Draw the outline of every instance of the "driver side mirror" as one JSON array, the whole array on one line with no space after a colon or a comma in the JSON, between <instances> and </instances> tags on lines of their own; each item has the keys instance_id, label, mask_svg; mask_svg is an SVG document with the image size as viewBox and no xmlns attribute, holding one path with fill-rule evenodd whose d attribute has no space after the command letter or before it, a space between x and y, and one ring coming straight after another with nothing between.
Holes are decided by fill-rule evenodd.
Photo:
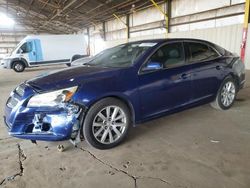
<instances>
[{"instance_id":1,"label":"driver side mirror","mask_svg":"<svg viewBox=\"0 0 250 188\"><path fill-rule=\"evenodd\" d=\"M20 47L18 50L18 54L22 54L23 52L23 51Z\"/></svg>"},{"instance_id":2,"label":"driver side mirror","mask_svg":"<svg viewBox=\"0 0 250 188\"><path fill-rule=\"evenodd\" d=\"M142 68L142 71L145 72L151 71L158 70L162 69L163 67L162 63L155 61L148 61L146 65Z\"/></svg>"}]
</instances>

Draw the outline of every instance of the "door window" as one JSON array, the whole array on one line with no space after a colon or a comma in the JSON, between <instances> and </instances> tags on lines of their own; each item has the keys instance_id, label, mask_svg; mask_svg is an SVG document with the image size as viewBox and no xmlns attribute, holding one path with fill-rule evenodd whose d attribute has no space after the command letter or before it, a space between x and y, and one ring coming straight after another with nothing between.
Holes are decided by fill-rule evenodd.
<instances>
[{"instance_id":1,"label":"door window","mask_svg":"<svg viewBox=\"0 0 250 188\"><path fill-rule=\"evenodd\" d=\"M206 45L201 43L200 43L191 42L187 43L187 48L189 52L189 56L188 58L189 62L195 62L204 61L208 61L216 58L219 57L219 54L210 47Z\"/></svg>"},{"instance_id":2,"label":"door window","mask_svg":"<svg viewBox=\"0 0 250 188\"><path fill-rule=\"evenodd\" d=\"M163 68L170 68L179 66L184 64L185 63L185 59L183 46L181 42L176 42L178 43L170 43L163 46L156 51L151 57L148 62L154 62L159 63L161 64Z\"/></svg>"},{"instance_id":3,"label":"door window","mask_svg":"<svg viewBox=\"0 0 250 188\"><path fill-rule=\"evenodd\" d=\"M28 53L32 51L32 43L31 42L28 42L24 43L21 47L20 46L19 53Z\"/></svg>"}]
</instances>

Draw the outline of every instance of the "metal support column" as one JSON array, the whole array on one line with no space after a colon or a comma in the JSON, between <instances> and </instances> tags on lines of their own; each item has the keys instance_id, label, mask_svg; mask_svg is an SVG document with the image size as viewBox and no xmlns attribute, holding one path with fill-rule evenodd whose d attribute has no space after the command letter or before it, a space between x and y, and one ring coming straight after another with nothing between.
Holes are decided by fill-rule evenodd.
<instances>
[{"instance_id":1,"label":"metal support column","mask_svg":"<svg viewBox=\"0 0 250 188\"><path fill-rule=\"evenodd\" d=\"M126 17L127 33L127 39L131 38L130 37L130 21L129 17L130 19L129 14L127 14Z\"/></svg>"},{"instance_id":2,"label":"metal support column","mask_svg":"<svg viewBox=\"0 0 250 188\"><path fill-rule=\"evenodd\" d=\"M90 35L89 26L87 29L88 42L87 49L87 55L90 55Z\"/></svg>"},{"instance_id":3,"label":"metal support column","mask_svg":"<svg viewBox=\"0 0 250 188\"><path fill-rule=\"evenodd\" d=\"M248 25L250 22L249 12L250 8L250 0L246 0L245 5L245 12L244 21L243 32L242 36L241 51L241 58L244 63L245 54L246 46L247 37L248 29Z\"/></svg>"},{"instance_id":4,"label":"metal support column","mask_svg":"<svg viewBox=\"0 0 250 188\"><path fill-rule=\"evenodd\" d=\"M103 38L105 42L106 40L106 33L105 22L103 22L103 27L102 25L103 29Z\"/></svg>"},{"instance_id":5,"label":"metal support column","mask_svg":"<svg viewBox=\"0 0 250 188\"><path fill-rule=\"evenodd\" d=\"M167 29L169 34L170 32L170 27L171 13L172 8L171 5L171 1L173 0L167 0L167 12L168 18Z\"/></svg>"}]
</instances>

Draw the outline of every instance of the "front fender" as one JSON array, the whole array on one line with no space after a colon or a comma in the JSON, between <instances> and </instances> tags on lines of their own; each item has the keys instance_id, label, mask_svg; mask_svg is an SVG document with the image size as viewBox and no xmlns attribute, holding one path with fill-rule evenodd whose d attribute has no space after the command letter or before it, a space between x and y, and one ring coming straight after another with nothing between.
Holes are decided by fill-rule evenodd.
<instances>
[{"instance_id":1,"label":"front fender","mask_svg":"<svg viewBox=\"0 0 250 188\"><path fill-rule=\"evenodd\" d=\"M77 92L73 97L72 99L75 103L80 104L88 108L90 108L93 104L102 99L108 97L114 97L119 99L126 103L130 109L132 113L133 117L133 122L136 123L139 119L139 101L137 85L137 79L132 79L135 77L129 77L129 75L127 80L121 80L118 78L113 77L111 78L106 78L90 81L92 82L85 83L81 85Z\"/></svg>"}]
</instances>

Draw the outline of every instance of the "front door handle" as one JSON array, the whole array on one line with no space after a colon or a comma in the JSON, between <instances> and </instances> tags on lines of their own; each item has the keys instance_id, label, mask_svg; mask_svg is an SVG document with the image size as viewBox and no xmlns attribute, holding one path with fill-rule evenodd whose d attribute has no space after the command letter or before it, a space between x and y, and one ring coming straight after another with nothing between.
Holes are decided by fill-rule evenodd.
<instances>
[{"instance_id":1,"label":"front door handle","mask_svg":"<svg viewBox=\"0 0 250 188\"><path fill-rule=\"evenodd\" d=\"M191 77L191 74L187 73L185 73L181 75L180 78L182 79L186 79Z\"/></svg>"}]
</instances>

